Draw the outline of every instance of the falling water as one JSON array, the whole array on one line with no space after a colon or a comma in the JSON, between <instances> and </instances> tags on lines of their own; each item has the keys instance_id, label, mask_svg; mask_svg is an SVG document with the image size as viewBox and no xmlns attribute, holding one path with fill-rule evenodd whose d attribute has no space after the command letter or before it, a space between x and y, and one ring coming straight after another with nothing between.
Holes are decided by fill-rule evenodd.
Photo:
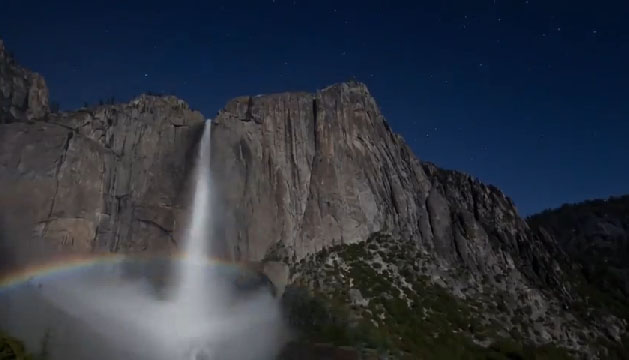
<instances>
[{"instance_id":1,"label":"falling water","mask_svg":"<svg viewBox=\"0 0 629 360\"><path fill-rule=\"evenodd\" d=\"M194 177L194 186L192 211L190 215L190 222L184 238L184 256L182 261L178 263L178 274L177 291L175 295L179 301L190 302L200 302L204 300L202 295L207 292L209 284L205 267L208 255L208 246L211 235L211 195L210 172L211 130L211 122L207 120L199 147Z\"/></svg>"}]
</instances>

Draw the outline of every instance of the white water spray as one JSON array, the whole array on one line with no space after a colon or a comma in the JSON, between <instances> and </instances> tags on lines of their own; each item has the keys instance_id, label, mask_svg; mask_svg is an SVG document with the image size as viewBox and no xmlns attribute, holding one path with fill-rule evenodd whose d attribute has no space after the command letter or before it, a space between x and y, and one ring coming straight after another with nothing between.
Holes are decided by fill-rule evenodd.
<instances>
[{"instance_id":1,"label":"white water spray","mask_svg":"<svg viewBox=\"0 0 629 360\"><path fill-rule=\"evenodd\" d=\"M190 222L184 238L184 256L182 261L178 263L179 267L176 269L178 277L177 288L175 296L177 301L189 303L203 303L203 294L207 292L209 283L205 266L209 255L208 251L211 234L211 186L210 182L211 134L211 122L207 120L198 150L197 166L194 170L194 188L192 204L192 211L190 215Z\"/></svg>"}]
</instances>

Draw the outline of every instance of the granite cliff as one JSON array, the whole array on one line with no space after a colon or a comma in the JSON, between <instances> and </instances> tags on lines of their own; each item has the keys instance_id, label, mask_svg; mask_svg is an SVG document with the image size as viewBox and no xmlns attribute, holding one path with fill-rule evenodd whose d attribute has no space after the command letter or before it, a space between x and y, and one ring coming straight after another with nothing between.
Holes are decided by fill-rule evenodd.
<instances>
[{"instance_id":1,"label":"granite cliff","mask_svg":"<svg viewBox=\"0 0 629 360\"><path fill-rule=\"evenodd\" d=\"M418 159L387 123L364 83L347 81L313 93L292 93L236 98L226 105L212 122L212 169L217 205L216 238L222 240L225 255L235 260L259 263L285 297L289 316L320 313L315 331L302 321L293 325L320 341L371 347L395 357L427 358L460 358L468 353L480 354L505 339L532 346L533 353L546 346L574 357L602 358L625 346L626 321L621 314L590 303L579 289L592 279L573 278L574 255L557 241L557 231L530 225L519 216L513 202L496 187L485 185L467 174L443 169ZM185 182L205 117L177 98L142 95L129 103L97 106L70 112L50 112L44 79L16 65L0 44L0 237L6 242L37 240L53 248L71 251L152 252L173 250L177 245L179 226L185 205ZM313 313L311 297L325 302ZM450 342L418 341L429 338L450 338ZM465 342L464 348L452 346Z\"/></svg>"},{"instance_id":2,"label":"granite cliff","mask_svg":"<svg viewBox=\"0 0 629 360\"><path fill-rule=\"evenodd\" d=\"M18 66L0 46L0 81L2 110L0 114L0 183L2 190L0 197L0 219L13 237L19 232L23 238L38 238L55 248L85 251L145 251L169 249L175 245L177 218L183 203L182 193L185 177L193 160L191 154L205 119L199 112L192 111L184 102L173 97L155 97L143 95L126 104L111 105L80 109L76 111L52 113L48 111L47 89L43 78Z\"/></svg>"},{"instance_id":3,"label":"granite cliff","mask_svg":"<svg viewBox=\"0 0 629 360\"><path fill-rule=\"evenodd\" d=\"M425 251L435 254L441 263L462 264L478 271L491 272L495 269L516 268L539 280L552 281L556 267L550 258L543 259L531 258L535 246L545 240L542 234L532 231L518 215L512 201L495 187L485 185L465 174L444 170L416 158L401 137L393 133L364 84L352 82L333 85L314 94L295 93L239 98L231 101L213 121L213 167L224 216L219 220L221 236L230 243L235 258L261 260L271 251L281 249L289 259L298 259L331 245L361 242L374 232L391 231L413 240ZM540 241L527 241L533 236Z\"/></svg>"}]
</instances>

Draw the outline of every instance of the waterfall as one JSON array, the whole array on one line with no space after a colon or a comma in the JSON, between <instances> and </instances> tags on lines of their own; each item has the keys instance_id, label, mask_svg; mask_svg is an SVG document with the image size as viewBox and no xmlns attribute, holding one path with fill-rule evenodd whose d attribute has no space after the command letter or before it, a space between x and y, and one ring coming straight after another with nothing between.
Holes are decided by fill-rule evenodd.
<instances>
[{"instance_id":1,"label":"waterfall","mask_svg":"<svg viewBox=\"0 0 629 360\"><path fill-rule=\"evenodd\" d=\"M192 210L189 216L189 223L184 237L183 258L178 264L177 299L181 301L204 301L202 294L206 292L209 285L206 268L209 246L211 239L211 209L210 159L211 151L211 122L207 119L198 150L198 154L194 171Z\"/></svg>"}]
</instances>

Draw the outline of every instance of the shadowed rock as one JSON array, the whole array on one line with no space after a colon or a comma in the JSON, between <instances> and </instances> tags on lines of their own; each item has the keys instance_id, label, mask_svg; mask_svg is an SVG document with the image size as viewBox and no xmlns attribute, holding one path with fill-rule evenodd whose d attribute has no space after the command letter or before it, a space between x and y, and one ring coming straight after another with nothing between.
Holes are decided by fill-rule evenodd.
<instances>
[{"instance_id":1,"label":"shadowed rock","mask_svg":"<svg viewBox=\"0 0 629 360\"><path fill-rule=\"evenodd\" d=\"M11 54L6 50L2 39L0 39L0 124L16 121L32 120L42 118L49 111L48 104L48 89L44 80L40 75L29 71L16 64Z\"/></svg>"}]
</instances>

